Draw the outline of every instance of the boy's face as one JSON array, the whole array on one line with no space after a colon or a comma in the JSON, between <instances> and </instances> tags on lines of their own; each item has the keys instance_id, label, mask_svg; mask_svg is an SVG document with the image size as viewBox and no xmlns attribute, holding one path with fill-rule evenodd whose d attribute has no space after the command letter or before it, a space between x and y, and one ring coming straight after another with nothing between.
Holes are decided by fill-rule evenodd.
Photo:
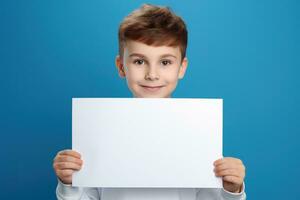
<instances>
[{"instance_id":1,"label":"boy's face","mask_svg":"<svg viewBox=\"0 0 300 200\"><path fill-rule=\"evenodd\" d=\"M181 53L179 47L174 47L162 46L156 47L147 45L143 43L134 41L126 41L126 44L124 48L123 58L117 55L116 62L120 77L126 77L127 83L129 88L135 97L142 97L155 98L170 97L176 86L179 79L183 78L187 67L187 59L185 58L181 61Z\"/></svg>"}]
</instances>

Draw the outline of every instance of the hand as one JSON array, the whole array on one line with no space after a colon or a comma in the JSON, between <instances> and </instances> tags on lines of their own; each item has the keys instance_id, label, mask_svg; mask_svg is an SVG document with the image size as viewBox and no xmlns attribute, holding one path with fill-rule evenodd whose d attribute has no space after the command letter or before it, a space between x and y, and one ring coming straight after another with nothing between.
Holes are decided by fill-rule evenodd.
<instances>
[{"instance_id":1,"label":"hand","mask_svg":"<svg viewBox=\"0 0 300 200\"><path fill-rule=\"evenodd\" d=\"M244 181L245 175L245 167L240 159L229 157L224 157L226 158L219 159L214 162L214 167L215 165L214 171L216 176L218 177L222 177L224 189L230 192L237 193L241 192L242 190L242 186Z\"/></svg>"},{"instance_id":2,"label":"hand","mask_svg":"<svg viewBox=\"0 0 300 200\"><path fill-rule=\"evenodd\" d=\"M56 174L59 179L65 184L72 184L72 175L74 171L80 170L83 162L81 159L81 155L77 152L72 150L64 150L59 152L58 152L56 156L53 161L53 167Z\"/></svg>"}]
</instances>

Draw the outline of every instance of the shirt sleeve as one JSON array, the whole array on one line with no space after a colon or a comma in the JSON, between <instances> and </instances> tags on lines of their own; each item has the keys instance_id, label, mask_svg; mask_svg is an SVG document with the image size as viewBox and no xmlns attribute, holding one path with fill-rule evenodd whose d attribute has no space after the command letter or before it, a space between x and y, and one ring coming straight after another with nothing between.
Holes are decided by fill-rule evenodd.
<instances>
[{"instance_id":1,"label":"shirt sleeve","mask_svg":"<svg viewBox=\"0 0 300 200\"><path fill-rule=\"evenodd\" d=\"M245 186L243 182L242 191L239 193L234 193L227 191L223 188L196 188L196 200L201 200L206 199L206 200L210 199L229 200L246 200Z\"/></svg>"},{"instance_id":2,"label":"shirt sleeve","mask_svg":"<svg viewBox=\"0 0 300 200\"><path fill-rule=\"evenodd\" d=\"M239 193L233 193L228 191L223 188L222 187L221 195L222 199L227 200L246 200L245 186L244 182L242 186L242 191Z\"/></svg>"},{"instance_id":3,"label":"shirt sleeve","mask_svg":"<svg viewBox=\"0 0 300 200\"><path fill-rule=\"evenodd\" d=\"M97 188L89 188L75 187L69 184L66 184L62 183L58 178L58 184L56 190L56 195L58 200L100 200L100 196Z\"/></svg>"}]
</instances>

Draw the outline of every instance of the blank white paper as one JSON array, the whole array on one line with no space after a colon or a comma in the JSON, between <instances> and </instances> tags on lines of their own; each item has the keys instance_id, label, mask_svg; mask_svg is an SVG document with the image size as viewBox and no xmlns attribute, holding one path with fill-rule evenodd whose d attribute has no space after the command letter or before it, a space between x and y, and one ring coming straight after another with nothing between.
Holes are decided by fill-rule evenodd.
<instances>
[{"instance_id":1,"label":"blank white paper","mask_svg":"<svg viewBox=\"0 0 300 200\"><path fill-rule=\"evenodd\" d=\"M88 187L107 187L118 188L122 187L172 188L222 188L222 179L215 176L213 162L222 156L223 99L186 99L164 98L72 98L72 149L82 154L83 166L81 170L73 174L73 186Z\"/></svg>"}]
</instances>

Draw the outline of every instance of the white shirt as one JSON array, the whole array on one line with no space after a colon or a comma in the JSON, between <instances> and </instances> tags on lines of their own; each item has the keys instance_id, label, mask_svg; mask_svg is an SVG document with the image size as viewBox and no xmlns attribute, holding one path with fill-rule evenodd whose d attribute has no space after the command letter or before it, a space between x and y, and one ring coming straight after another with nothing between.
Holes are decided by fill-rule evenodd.
<instances>
[{"instance_id":1,"label":"white shirt","mask_svg":"<svg viewBox=\"0 0 300 200\"><path fill-rule=\"evenodd\" d=\"M211 189L201 188L90 188L72 187L71 185L67 185L58 180L58 183L56 191L57 199L60 200L246 200L245 187L243 183L243 189L241 193L233 193L229 192L224 189L215 188Z\"/></svg>"}]
</instances>

